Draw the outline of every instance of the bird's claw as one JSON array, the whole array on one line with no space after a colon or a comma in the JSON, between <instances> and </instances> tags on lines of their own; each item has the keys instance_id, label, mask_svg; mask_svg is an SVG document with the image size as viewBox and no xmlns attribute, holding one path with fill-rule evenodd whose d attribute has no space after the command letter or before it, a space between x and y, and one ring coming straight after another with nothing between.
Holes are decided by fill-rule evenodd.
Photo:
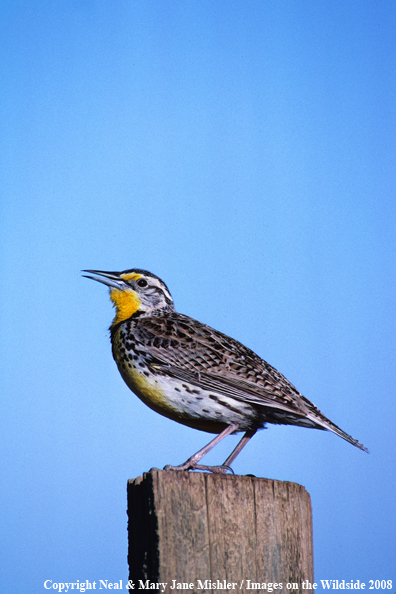
<instances>
[{"instance_id":1,"label":"bird's claw","mask_svg":"<svg viewBox=\"0 0 396 594\"><path fill-rule=\"evenodd\" d=\"M211 466L196 464L191 465L183 464L178 466L166 465L163 470L168 471L192 471L197 470L210 472L216 474L225 474L229 472L234 475L234 473L231 467L226 465Z\"/></svg>"}]
</instances>

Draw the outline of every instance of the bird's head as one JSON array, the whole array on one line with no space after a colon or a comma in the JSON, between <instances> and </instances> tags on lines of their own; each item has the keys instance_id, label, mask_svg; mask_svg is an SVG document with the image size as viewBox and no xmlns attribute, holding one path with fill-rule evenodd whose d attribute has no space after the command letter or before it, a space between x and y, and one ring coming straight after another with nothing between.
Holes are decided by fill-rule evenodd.
<instances>
[{"instance_id":1,"label":"bird's head","mask_svg":"<svg viewBox=\"0 0 396 594\"><path fill-rule=\"evenodd\" d=\"M137 269L131 269L121 272L108 272L93 270L86 270L82 271L85 277L103 283L109 287L111 301L116 309L116 314L111 327L129 318L138 312L143 315L152 313L159 310L164 311L174 311L174 306L172 297L165 283L158 277L148 271Z\"/></svg>"}]
</instances>

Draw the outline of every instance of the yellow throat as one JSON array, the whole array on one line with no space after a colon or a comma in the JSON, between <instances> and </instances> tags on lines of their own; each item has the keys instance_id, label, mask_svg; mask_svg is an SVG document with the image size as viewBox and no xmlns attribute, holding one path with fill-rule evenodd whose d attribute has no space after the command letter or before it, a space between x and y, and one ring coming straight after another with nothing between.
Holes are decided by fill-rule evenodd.
<instances>
[{"instance_id":1,"label":"yellow throat","mask_svg":"<svg viewBox=\"0 0 396 594\"><path fill-rule=\"evenodd\" d=\"M141 300L136 292L132 290L122 290L114 288L110 288L110 298L116 310L116 315L110 327L113 327L117 324L131 317L135 312L139 310L141 304ZM142 276L138 274L126 274L120 276L126 280L130 280L132 276L136 280Z\"/></svg>"}]
</instances>

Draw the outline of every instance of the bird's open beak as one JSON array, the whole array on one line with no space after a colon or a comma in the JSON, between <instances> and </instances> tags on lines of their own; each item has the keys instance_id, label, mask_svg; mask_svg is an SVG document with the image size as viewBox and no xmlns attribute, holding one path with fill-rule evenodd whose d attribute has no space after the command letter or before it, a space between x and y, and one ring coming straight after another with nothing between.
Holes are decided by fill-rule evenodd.
<instances>
[{"instance_id":1,"label":"bird's open beak","mask_svg":"<svg viewBox=\"0 0 396 594\"><path fill-rule=\"evenodd\" d=\"M88 274L83 274L84 277L103 283L107 286L115 288L119 290L125 290L126 286L124 281L118 272L110 272L91 270L83 270L82 273L90 273Z\"/></svg>"}]
</instances>

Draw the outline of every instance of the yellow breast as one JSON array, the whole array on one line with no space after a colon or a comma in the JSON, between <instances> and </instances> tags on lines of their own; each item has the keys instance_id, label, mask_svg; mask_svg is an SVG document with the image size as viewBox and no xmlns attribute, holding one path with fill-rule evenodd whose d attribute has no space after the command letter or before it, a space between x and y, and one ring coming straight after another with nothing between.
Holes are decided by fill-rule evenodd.
<instances>
[{"instance_id":1,"label":"yellow breast","mask_svg":"<svg viewBox=\"0 0 396 594\"><path fill-rule=\"evenodd\" d=\"M120 337L121 328L119 328L112 337L113 349L113 354L119 370L125 382L132 391L148 406L157 412L166 416L172 415L173 419L177 412L170 402L159 380L154 374L150 374L148 378L144 373L148 368L137 367L134 361L128 358Z\"/></svg>"},{"instance_id":2,"label":"yellow breast","mask_svg":"<svg viewBox=\"0 0 396 594\"><path fill-rule=\"evenodd\" d=\"M147 367L142 367L136 364L134 360L129 358L129 353L127 353L120 337L121 331L121 326L112 334L113 355L121 375L127 385L139 398L145 404L154 411L170 419L185 425L204 431L212 433L218 433L224 429L225 425L214 420L202 419L196 416L192 416L186 408L181 397L181 385L176 392L174 382L170 379L155 373Z\"/></svg>"}]
</instances>

